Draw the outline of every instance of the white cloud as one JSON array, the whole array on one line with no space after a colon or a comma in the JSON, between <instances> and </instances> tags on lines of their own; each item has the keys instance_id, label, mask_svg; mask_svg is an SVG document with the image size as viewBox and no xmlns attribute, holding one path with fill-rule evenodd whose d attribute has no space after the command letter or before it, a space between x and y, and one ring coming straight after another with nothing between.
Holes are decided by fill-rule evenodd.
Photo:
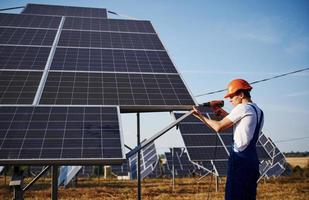
<instances>
[{"instance_id":1,"label":"white cloud","mask_svg":"<svg viewBox=\"0 0 309 200\"><path fill-rule=\"evenodd\" d=\"M286 95L286 97L296 97L309 95L309 91L303 91L301 92L291 93Z\"/></svg>"},{"instance_id":2,"label":"white cloud","mask_svg":"<svg viewBox=\"0 0 309 200\"><path fill-rule=\"evenodd\" d=\"M227 30L230 35L236 39L241 40L250 40L252 41L266 43L271 44L275 44L280 42L282 37L280 31L276 29L276 25L277 21L275 18L267 17L263 17L259 16L259 17L253 20L248 20L241 23L239 23L233 24L233 29Z\"/></svg>"}]
</instances>

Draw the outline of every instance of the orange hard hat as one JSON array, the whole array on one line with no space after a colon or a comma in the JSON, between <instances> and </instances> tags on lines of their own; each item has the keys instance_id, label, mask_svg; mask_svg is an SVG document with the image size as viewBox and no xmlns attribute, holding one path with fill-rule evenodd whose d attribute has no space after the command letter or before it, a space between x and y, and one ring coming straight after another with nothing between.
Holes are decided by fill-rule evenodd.
<instances>
[{"instance_id":1,"label":"orange hard hat","mask_svg":"<svg viewBox=\"0 0 309 200\"><path fill-rule=\"evenodd\" d=\"M252 88L249 83L245 80L241 79L235 79L231 81L228 85L227 90L228 90L226 96L225 94L224 98L228 98L232 95L234 94L239 90L249 90L249 92Z\"/></svg>"}]
</instances>

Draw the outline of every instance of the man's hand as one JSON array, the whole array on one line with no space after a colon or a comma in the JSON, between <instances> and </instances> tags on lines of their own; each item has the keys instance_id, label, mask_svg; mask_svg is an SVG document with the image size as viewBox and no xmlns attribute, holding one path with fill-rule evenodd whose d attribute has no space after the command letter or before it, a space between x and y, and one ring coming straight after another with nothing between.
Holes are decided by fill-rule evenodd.
<instances>
[{"instance_id":1,"label":"man's hand","mask_svg":"<svg viewBox=\"0 0 309 200\"><path fill-rule=\"evenodd\" d=\"M193 105L193 111L195 112L192 113L193 115L194 116L200 120L205 123L203 114L195 107Z\"/></svg>"}]
</instances>

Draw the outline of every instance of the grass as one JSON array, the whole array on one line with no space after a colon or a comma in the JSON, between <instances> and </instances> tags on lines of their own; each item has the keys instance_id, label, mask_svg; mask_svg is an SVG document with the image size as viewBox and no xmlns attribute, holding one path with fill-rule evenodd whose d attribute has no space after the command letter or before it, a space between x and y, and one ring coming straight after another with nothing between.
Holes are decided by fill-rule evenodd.
<instances>
[{"instance_id":1,"label":"grass","mask_svg":"<svg viewBox=\"0 0 309 200\"><path fill-rule=\"evenodd\" d=\"M197 182L198 178L183 178L175 180L175 189L173 190L171 179L145 179L142 183L142 199L147 200L202 200L212 199L211 200L223 199L224 195L224 190L225 178L222 178L219 182L219 191L215 192L215 184L214 179L210 177L206 177L199 182ZM114 179L106 180L95 178L90 179L80 178L76 187L60 188L58 192L58 199L71 200L94 199L105 200L109 199L126 200L136 199L137 191L137 181L119 181ZM280 200L284 199L287 200L309 200L309 178L297 177L281 177L275 179L263 180L259 183L257 199L260 200ZM50 199L50 178L46 178L40 180L29 190L24 195L25 199ZM0 179L0 199L12 199L12 193L8 185L8 180L5 186L3 175Z\"/></svg>"},{"instance_id":2,"label":"grass","mask_svg":"<svg viewBox=\"0 0 309 200\"><path fill-rule=\"evenodd\" d=\"M309 157L287 157L286 159L287 161L292 167L299 166L302 168L307 167L309 166Z\"/></svg>"}]
</instances>

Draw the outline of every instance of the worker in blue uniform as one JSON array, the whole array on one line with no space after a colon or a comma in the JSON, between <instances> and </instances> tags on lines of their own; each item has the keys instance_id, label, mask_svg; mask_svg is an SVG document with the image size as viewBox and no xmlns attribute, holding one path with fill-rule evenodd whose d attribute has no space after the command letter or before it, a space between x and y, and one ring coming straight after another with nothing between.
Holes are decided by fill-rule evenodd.
<instances>
[{"instance_id":1,"label":"worker in blue uniform","mask_svg":"<svg viewBox=\"0 0 309 200\"><path fill-rule=\"evenodd\" d=\"M251 85L246 80L240 79L236 79L229 82L227 89L228 91L224 98L229 98L231 103L234 107L228 115L219 121L209 119L204 116L194 107L194 111L193 115L211 127L217 132L219 132L234 125L233 144L228 162L228 168L225 192L225 200L255 200L256 198L257 181L259 177L259 162L256 149L256 144L263 125L263 112L256 104L252 102L250 92L252 89Z\"/></svg>"}]
</instances>

